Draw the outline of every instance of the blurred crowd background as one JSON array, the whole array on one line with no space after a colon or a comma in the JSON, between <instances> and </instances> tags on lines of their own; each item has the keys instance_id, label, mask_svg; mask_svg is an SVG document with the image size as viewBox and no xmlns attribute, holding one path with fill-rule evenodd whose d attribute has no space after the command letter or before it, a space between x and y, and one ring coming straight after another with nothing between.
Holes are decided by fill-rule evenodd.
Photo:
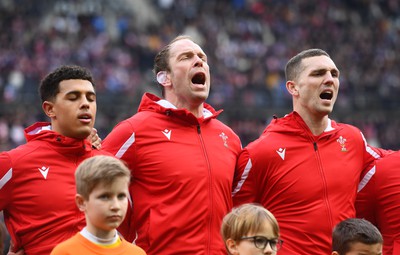
<instances>
[{"instance_id":1,"label":"blurred crowd background","mask_svg":"<svg viewBox=\"0 0 400 255\"><path fill-rule=\"evenodd\" d=\"M135 113L144 91L159 94L152 68L154 55L174 37L180 34L188 34L203 47L208 56L212 78L212 90L207 102L217 109L224 109L220 119L234 129L240 137L244 146L258 137L273 115L281 117L292 110L291 99L285 88L284 66L288 60L297 53L308 48L321 48L329 53L341 72L341 84L339 96L332 117L338 121L354 124L362 130L370 144L388 149L400 150L400 32L400 2L395 0L208 0L31 0L0 0L0 151L9 150L25 142L23 129L35 122L48 120L42 113L37 89L41 79L48 73L63 64L77 64L89 68L95 76L98 96L98 111L96 123L100 136L104 138L117 123Z\"/></svg>"},{"instance_id":2,"label":"blurred crowd background","mask_svg":"<svg viewBox=\"0 0 400 255\"><path fill-rule=\"evenodd\" d=\"M388 149L400 149L400 5L399 0L222 0L214 1L192 0L34 0L0 0L0 151L12 149L25 141L23 129L37 121L48 121L42 113L37 88L44 75L63 64L77 64L89 68L95 76L98 96L98 113L95 127L99 130L100 135L103 139L117 122L134 114L144 92L159 93L152 70L154 55L174 37L180 34L188 34L201 45L208 56L212 79L211 93L207 102L217 109L224 109L220 119L234 129L240 137L244 146L258 137L273 115L281 117L292 110L291 98L285 88L284 66L290 58L300 51L309 48L321 48L329 53L341 72L341 83L339 96L331 118L341 122L354 124L362 130L370 143Z\"/></svg>"}]
</instances>

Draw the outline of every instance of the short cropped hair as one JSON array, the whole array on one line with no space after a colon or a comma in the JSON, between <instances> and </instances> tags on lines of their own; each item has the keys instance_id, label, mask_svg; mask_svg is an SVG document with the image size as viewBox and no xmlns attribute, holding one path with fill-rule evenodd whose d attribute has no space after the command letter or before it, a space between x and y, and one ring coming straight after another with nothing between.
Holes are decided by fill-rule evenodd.
<instances>
[{"instance_id":1,"label":"short cropped hair","mask_svg":"<svg viewBox=\"0 0 400 255\"><path fill-rule=\"evenodd\" d=\"M130 180L131 175L129 170L127 166L120 160L116 158L111 156L102 155L98 155L87 159L80 163L75 173L76 189L78 194L80 194L83 198L88 199L90 194L97 185L101 183L107 185L109 185L113 183L117 177L125 177Z\"/></svg>"},{"instance_id":2,"label":"short cropped hair","mask_svg":"<svg viewBox=\"0 0 400 255\"><path fill-rule=\"evenodd\" d=\"M274 236L279 237L280 231L278 223L276 219L273 214L262 206L258 204L248 203L232 209L223 219L221 229L221 234L224 240L225 241L229 239L239 242L243 236L245 236L250 233L254 233L263 231L264 226L263 222L267 221L272 225Z\"/></svg>"},{"instance_id":3,"label":"short cropped hair","mask_svg":"<svg viewBox=\"0 0 400 255\"><path fill-rule=\"evenodd\" d=\"M332 235L332 251L336 251L340 254L345 254L351 250L352 244L358 242L369 245L376 244L383 244L383 238L379 230L373 224L368 221L364 219L356 218L350 218L340 222L334 227Z\"/></svg>"},{"instance_id":4,"label":"short cropped hair","mask_svg":"<svg viewBox=\"0 0 400 255\"><path fill-rule=\"evenodd\" d=\"M323 50L321 49L309 49L303 51L299 53L288 61L286 65L285 70L286 81L292 81L297 79L300 74L304 69L302 65L302 60L307 58L319 56L326 56L330 58L329 54Z\"/></svg>"},{"instance_id":5,"label":"short cropped hair","mask_svg":"<svg viewBox=\"0 0 400 255\"><path fill-rule=\"evenodd\" d=\"M90 81L94 88L95 86L94 80L91 73L88 69L83 67L75 65L64 65L59 67L47 75L43 78L39 87L39 92L42 102L46 101L50 101L54 100L56 96L59 92L59 85L61 81L74 79L85 80Z\"/></svg>"}]
</instances>

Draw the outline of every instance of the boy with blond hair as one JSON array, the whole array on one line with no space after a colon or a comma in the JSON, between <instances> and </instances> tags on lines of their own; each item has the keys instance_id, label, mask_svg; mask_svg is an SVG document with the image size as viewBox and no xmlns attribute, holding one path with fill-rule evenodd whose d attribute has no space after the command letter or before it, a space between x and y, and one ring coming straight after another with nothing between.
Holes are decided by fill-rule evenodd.
<instances>
[{"instance_id":1,"label":"boy with blond hair","mask_svg":"<svg viewBox=\"0 0 400 255\"><path fill-rule=\"evenodd\" d=\"M254 203L248 203L232 209L223 219L221 230L221 234L225 244L228 254L233 255L249 255L268 254L275 255L281 247L283 242L280 238L280 231L278 223L273 214L262 206Z\"/></svg>"},{"instance_id":2,"label":"boy with blond hair","mask_svg":"<svg viewBox=\"0 0 400 255\"><path fill-rule=\"evenodd\" d=\"M88 255L92 254L117 255L145 255L146 253L139 247L128 242L119 235L116 229L121 224L125 217L128 206L128 188L130 180L130 172L123 162L111 156L96 156L83 161L78 167L75 174L77 194L75 200L79 210L85 213L86 225L82 230L71 238L56 246L50 255L73 255L84 254Z\"/></svg>"}]
</instances>

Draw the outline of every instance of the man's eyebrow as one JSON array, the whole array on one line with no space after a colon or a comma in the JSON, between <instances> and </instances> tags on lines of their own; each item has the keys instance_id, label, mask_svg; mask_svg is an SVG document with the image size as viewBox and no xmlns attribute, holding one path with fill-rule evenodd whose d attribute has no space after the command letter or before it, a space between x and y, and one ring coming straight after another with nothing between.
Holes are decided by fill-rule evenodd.
<instances>
[{"instance_id":1,"label":"man's eyebrow","mask_svg":"<svg viewBox=\"0 0 400 255\"><path fill-rule=\"evenodd\" d=\"M176 57L179 58L182 56L188 55L193 56L197 55L203 57L207 57L207 55L203 52L199 52L197 53L192 50L187 50L189 51L185 51L178 54L177 55Z\"/></svg>"},{"instance_id":2,"label":"man's eyebrow","mask_svg":"<svg viewBox=\"0 0 400 255\"><path fill-rule=\"evenodd\" d=\"M340 71L336 68L332 68L332 69L325 67L319 67L321 68L317 68L310 70L311 73L318 72L326 72L330 71L331 72L335 72L340 73Z\"/></svg>"},{"instance_id":3,"label":"man's eyebrow","mask_svg":"<svg viewBox=\"0 0 400 255\"><path fill-rule=\"evenodd\" d=\"M183 52L182 52L176 55L177 57L178 58L185 55L194 55L194 52L190 50L188 50Z\"/></svg>"},{"instance_id":4,"label":"man's eyebrow","mask_svg":"<svg viewBox=\"0 0 400 255\"><path fill-rule=\"evenodd\" d=\"M90 94L95 95L97 94L93 91L89 91L81 92L83 91L73 90L75 91L70 91L66 93L66 95L75 94L73 95L86 94Z\"/></svg>"}]
</instances>

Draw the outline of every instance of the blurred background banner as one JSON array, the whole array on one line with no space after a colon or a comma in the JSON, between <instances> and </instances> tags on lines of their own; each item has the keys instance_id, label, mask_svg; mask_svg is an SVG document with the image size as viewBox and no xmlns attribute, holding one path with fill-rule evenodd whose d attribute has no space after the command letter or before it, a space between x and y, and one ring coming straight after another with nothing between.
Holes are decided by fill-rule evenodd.
<instances>
[{"instance_id":1,"label":"blurred background banner","mask_svg":"<svg viewBox=\"0 0 400 255\"><path fill-rule=\"evenodd\" d=\"M400 149L400 36L400 5L398 0L375 1L355 0L307 0L293 1L223 0L213 1L191 0L69 0L0 0L0 151L8 150L26 142L22 130L36 121L47 120L40 109L40 102L37 90L41 77L63 64L77 64L89 68L95 77L98 96L98 112L96 126L103 139L116 123L136 112L142 94L147 91L160 94L152 71L153 59L157 51L178 34L188 34L202 46L208 56L212 78L212 87L208 102L217 109L225 109L220 119L235 130L240 137L244 146L257 138L274 114L280 117L292 110L291 97L285 88L284 65L295 54L307 48L321 48L329 53L341 72L341 83L339 95L332 117L338 121L354 124L362 130L370 144L389 149Z\"/></svg>"}]
</instances>

